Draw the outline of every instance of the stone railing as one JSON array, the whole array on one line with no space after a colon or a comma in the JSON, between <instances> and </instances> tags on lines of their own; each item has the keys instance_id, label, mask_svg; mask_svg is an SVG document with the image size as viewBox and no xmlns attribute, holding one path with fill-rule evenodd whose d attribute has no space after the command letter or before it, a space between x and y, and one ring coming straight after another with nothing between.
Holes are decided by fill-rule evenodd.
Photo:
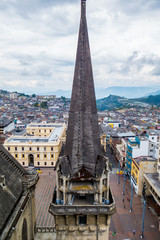
<instances>
[{"instance_id":1,"label":"stone railing","mask_svg":"<svg viewBox=\"0 0 160 240\"><path fill-rule=\"evenodd\" d=\"M53 226L54 227L40 226L36 226L36 232L39 233L51 233L55 232L55 227Z\"/></svg>"},{"instance_id":2,"label":"stone railing","mask_svg":"<svg viewBox=\"0 0 160 240\"><path fill-rule=\"evenodd\" d=\"M111 215L116 212L116 210L115 203L114 203L110 205L89 205L83 206L77 205L79 206L73 205L56 205L52 203L50 205L49 212L54 215L61 215L70 214L68 215L77 214L83 214L87 215L91 214L96 215L103 214L107 214Z\"/></svg>"}]
</instances>

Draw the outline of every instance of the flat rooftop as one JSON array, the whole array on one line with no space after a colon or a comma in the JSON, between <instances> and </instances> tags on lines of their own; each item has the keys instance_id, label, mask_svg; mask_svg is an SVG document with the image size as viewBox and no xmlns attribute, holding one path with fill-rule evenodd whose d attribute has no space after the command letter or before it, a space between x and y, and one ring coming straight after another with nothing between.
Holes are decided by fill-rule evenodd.
<instances>
[{"instance_id":1,"label":"flat rooftop","mask_svg":"<svg viewBox=\"0 0 160 240\"><path fill-rule=\"evenodd\" d=\"M48 124L44 123L36 123L34 124L33 122L32 124L28 124L27 127L32 127L45 128L51 128L49 127L53 128L56 127L54 128L62 127L62 124L55 124L51 123L53 124L46 123Z\"/></svg>"},{"instance_id":2,"label":"flat rooftop","mask_svg":"<svg viewBox=\"0 0 160 240\"><path fill-rule=\"evenodd\" d=\"M153 173L155 174L147 173L149 174L146 173L145 175L149 180L152 185L153 188L156 188L156 192L160 197L160 185L159 174L157 173Z\"/></svg>"},{"instance_id":3,"label":"flat rooftop","mask_svg":"<svg viewBox=\"0 0 160 240\"><path fill-rule=\"evenodd\" d=\"M135 162L139 164L139 162L143 162L148 161L149 162L153 162L157 161L157 159L152 157L144 156L139 156L141 157L134 158Z\"/></svg>"},{"instance_id":4,"label":"flat rooftop","mask_svg":"<svg viewBox=\"0 0 160 240\"><path fill-rule=\"evenodd\" d=\"M10 143L25 143L30 142L34 143L41 142L54 142L58 141L59 137L59 135L60 137L64 128L64 126L62 125L54 125L55 128L54 128L49 137L45 137L29 136L15 136L10 138L7 142Z\"/></svg>"}]
</instances>

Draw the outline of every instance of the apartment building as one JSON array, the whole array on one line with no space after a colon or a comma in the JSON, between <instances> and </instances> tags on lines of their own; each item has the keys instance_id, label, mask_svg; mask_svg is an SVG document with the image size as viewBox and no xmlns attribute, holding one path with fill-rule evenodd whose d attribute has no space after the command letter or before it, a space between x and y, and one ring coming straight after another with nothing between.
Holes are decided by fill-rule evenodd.
<instances>
[{"instance_id":1,"label":"apartment building","mask_svg":"<svg viewBox=\"0 0 160 240\"><path fill-rule=\"evenodd\" d=\"M142 195L143 185L145 181L144 174L151 173L156 173L157 167L157 159L150 157L144 157L140 156L142 157L133 158L132 160L131 177L131 182L133 182L133 184L136 194L140 195L140 196ZM150 195L149 192L146 191L146 195Z\"/></svg>"}]
</instances>

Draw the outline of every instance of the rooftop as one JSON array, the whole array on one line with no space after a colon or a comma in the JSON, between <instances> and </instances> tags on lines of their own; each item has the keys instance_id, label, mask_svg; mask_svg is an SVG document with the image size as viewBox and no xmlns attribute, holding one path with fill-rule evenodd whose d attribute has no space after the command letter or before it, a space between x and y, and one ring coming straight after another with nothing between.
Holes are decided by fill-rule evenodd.
<instances>
[{"instance_id":1,"label":"rooftop","mask_svg":"<svg viewBox=\"0 0 160 240\"><path fill-rule=\"evenodd\" d=\"M160 185L159 174L157 173L153 173L155 174L147 173L149 174L145 174L145 175L149 180L152 185L152 187L156 189L156 191L159 195L160 197Z\"/></svg>"},{"instance_id":2,"label":"rooftop","mask_svg":"<svg viewBox=\"0 0 160 240\"><path fill-rule=\"evenodd\" d=\"M133 159L137 162L136 163L140 164L138 163L143 162L147 161L150 162L150 161L154 162L158 160L157 159L152 157L146 156L141 156Z\"/></svg>"},{"instance_id":3,"label":"rooftop","mask_svg":"<svg viewBox=\"0 0 160 240\"><path fill-rule=\"evenodd\" d=\"M62 125L52 125L55 127L51 133L49 137L45 137L29 136L15 136L8 139L7 142L10 143L17 142L15 143L30 142L34 143L41 142L54 142L58 141L59 137L59 135L60 137L64 128L64 125L60 124Z\"/></svg>"}]
</instances>

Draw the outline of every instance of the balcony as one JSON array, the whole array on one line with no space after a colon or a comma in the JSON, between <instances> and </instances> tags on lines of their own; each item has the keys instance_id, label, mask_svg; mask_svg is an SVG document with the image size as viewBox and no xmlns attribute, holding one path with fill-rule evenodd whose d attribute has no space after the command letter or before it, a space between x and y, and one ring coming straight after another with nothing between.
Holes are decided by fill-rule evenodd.
<instances>
[{"instance_id":1,"label":"balcony","mask_svg":"<svg viewBox=\"0 0 160 240\"><path fill-rule=\"evenodd\" d=\"M75 203L75 205L73 202L73 205L66 205L68 204L62 205L57 205L55 201L56 197L57 196L53 196L53 200L54 202L50 204L49 211L52 215L73 215L77 214L88 215L97 215L102 214L113 215L116 211L116 207L114 199L113 199L111 191L109 193L109 199L110 203L108 204L104 203L100 205L101 204L94 205L89 203L85 205L79 205ZM55 190L54 195L56 195L56 191Z\"/></svg>"}]
</instances>

